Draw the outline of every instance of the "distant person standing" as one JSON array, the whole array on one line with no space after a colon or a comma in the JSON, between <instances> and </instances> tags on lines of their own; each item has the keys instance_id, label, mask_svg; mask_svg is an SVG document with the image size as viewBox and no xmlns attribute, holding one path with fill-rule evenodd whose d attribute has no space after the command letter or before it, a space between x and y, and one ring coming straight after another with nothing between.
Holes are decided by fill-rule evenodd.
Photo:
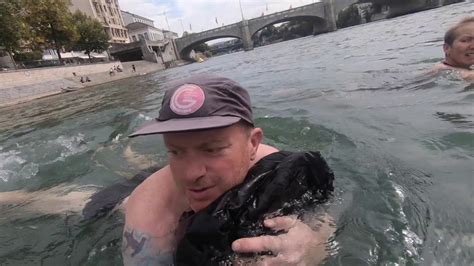
<instances>
[{"instance_id":1,"label":"distant person standing","mask_svg":"<svg viewBox=\"0 0 474 266\"><path fill-rule=\"evenodd\" d=\"M132 64L132 72L136 72L136 68L134 64Z\"/></svg>"},{"instance_id":2,"label":"distant person standing","mask_svg":"<svg viewBox=\"0 0 474 266\"><path fill-rule=\"evenodd\" d=\"M435 74L447 70L453 70L457 72L461 78L467 81L474 82L474 71L472 68L474 64L474 17L467 17L451 28L445 33L443 49L445 54L445 59L441 62L436 64L433 68L431 72Z\"/></svg>"}]
</instances>

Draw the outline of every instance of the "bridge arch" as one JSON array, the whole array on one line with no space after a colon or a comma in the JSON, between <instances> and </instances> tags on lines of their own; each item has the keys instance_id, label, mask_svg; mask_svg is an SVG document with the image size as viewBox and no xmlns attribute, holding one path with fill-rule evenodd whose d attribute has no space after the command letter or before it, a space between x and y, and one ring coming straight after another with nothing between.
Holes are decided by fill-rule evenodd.
<instances>
[{"instance_id":1,"label":"bridge arch","mask_svg":"<svg viewBox=\"0 0 474 266\"><path fill-rule=\"evenodd\" d=\"M296 20L307 19L313 21L319 27L325 27L320 31L325 31L334 30L332 27L332 23L326 21L330 19L328 15L328 7L323 0L323 2L320 2L299 7L275 13L269 15L256 18L249 20L249 31L251 36L263 28L267 26L287 21Z\"/></svg>"},{"instance_id":2,"label":"bridge arch","mask_svg":"<svg viewBox=\"0 0 474 266\"><path fill-rule=\"evenodd\" d=\"M182 37L176 40L176 45L180 55L182 59L189 59L188 57L189 53L194 45L204 42L221 38L234 38L243 39L241 28L242 27L240 22L232 24L230 24L222 27L201 32L197 33L193 33Z\"/></svg>"},{"instance_id":3,"label":"bridge arch","mask_svg":"<svg viewBox=\"0 0 474 266\"><path fill-rule=\"evenodd\" d=\"M242 37L240 36L231 35L223 34L224 35L219 35L211 36L194 40L194 41L187 43L185 47L180 48L180 55L182 59L189 60L189 55L193 48L194 47L199 44L209 41L224 38L233 38L242 39Z\"/></svg>"},{"instance_id":4,"label":"bridge arch","mask_svg":"<svg viewBox=\"0 0 474 266\"><path fill-rule=\"evenodd\" d=\"M273 21L266 21L261 23L257 23L249 25L250 26L250 34L252 37L258 32L268 26L284 22L295 21L308 21L312 22L313 26L313 34L328 31L328 25L325 19L318 16L302 15L297 15L299 16L294 16L277 19Z\"/></svg>"}]
</instances>

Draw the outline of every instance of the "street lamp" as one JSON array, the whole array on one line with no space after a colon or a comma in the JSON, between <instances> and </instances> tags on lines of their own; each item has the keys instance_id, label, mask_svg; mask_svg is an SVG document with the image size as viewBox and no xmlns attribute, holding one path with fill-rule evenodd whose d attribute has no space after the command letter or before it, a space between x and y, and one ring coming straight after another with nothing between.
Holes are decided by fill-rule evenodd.
<instances>
[{"instance_id":1,"label":"street lamp","mask_svg":"<svg viewBox=\"0 0 474 266\"><path fill-rule=\"evenodd\" d=\"M164 13L160 13L156 15L161 15L165 17L165 20L169 31L171 31L168 21L166 14L166 11L162 12Z\"/></svg>"},{"instance_id":2,"label":"street lamp","mask_svg":"<svg viewBox=\"0 0 474 266\"><path fill-rule=\"evenodd\" d=\"M246 20L244 18L243 10L242 7L241 0L239 0L240 9L242 18L242 20Z\"/></svg>"},{"instance_id":3,"label":"street lamp","mask_svg":"<svg viewBox=\"0 0 474 266\"><path fill-rule=\"evenodd\" d=\"M185 30L184 29L183 23L181 18L179 19L182 29L183 34Z\"/></svg>"}]
</instances>

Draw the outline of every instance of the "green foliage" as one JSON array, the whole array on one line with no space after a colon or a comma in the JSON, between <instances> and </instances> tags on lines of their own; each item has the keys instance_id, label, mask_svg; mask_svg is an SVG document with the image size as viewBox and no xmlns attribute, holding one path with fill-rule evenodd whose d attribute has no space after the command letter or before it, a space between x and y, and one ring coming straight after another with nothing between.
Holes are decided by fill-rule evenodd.
<instances>
[{"instance_id":1,"label":"green foliage","mask_svg":"<svg viewBox=\"0 0 474 266\"><path fill-rule=\"evenodd\" d=\"M108 40L109 42L108 36L105 32L101 24L96 20L78 11L73 14L73 20L77 30L78 38L73 47L74 49L83 51L90 57L91 52L101 53L107 49L109 45Z\"/></svg>"},{"instance_id":2,"label":"green foliage","mask_svg":"<svg viewBox=\"0 0 474 266\"><path fill-rule=\"evenodd\" d=\"M33 51L33 52L15 53L14 55L14 59L17 61L23 62L26 61L33 61L42 59L42 57L43 53L40 51Z\"/></svg>"},{"instance_id":3,"label":"green foliage","mask_svg":"<svg viewBox=\"0 0 474 266\"><path fill-rule=\"evenodd\" d=\"M20 0L0 0L0 45L6 52L10 53L20 48L21 40L23 36L24 30L24 25L21 19L20 10L21 12L21 5Z\"/></svg>"},{"instance_id":4,"label":"green foliage","mask_svg":"<svg viewBox=\"0 0 474 266\"><path fill-rule=\"evenodd\" d=\"M274 25L270 25L262 29L259 33L252 36L252 38L254 45L259 46L263 44L270 43L278 42L284 40L288 40L301 37L307 36L313 34L313 27L314 21L310 20L290 20L292 21L285 22L279 25L278 27Z\"/></svg>"},{"instance_id":5,"label":"green foliage","mask_svg":"<svg viewBox=\"0 0 474 266\"><path fill-rule=\"evenodd\" d=\"M210 49L210 47L206 44L208 43L202 43L198 45L193 48L196 52L200 52L204 53L205 51L209 51Z\"/></svg>"},{"instance_id":6,"label":"green foliage","mask_svg":"<svg viewBox=\"0 0 474 266\"><path fill-rule=\"evenodd\" d=\"M108 48L108 37L103 28L100 22L77 11L73 16L69 10L70 0L0 0L0 47L4 52L11 54L15 54L14 59L21 61L29 61L41 59L39 51L50 48L54 48L59 56L62 49L68 51L74 48L83 51L90 56L91 52L102 52ZM17 52L19 51L34 51L32 52Z\"/></svg>"},{"instance_id":7,"label":"green foliage","mask_svg":"<svg viewBox=\"0 0 474 266\"><path fill-rule=\"evenodd\" d=\"M356 25L361 24L362 19L359 13L359 9L356 5L352 5L344 9L338 14L336 23L337 27L338 28L342 28Z\"/></svg>"},{"instance_id":8,"label":"green foliage","mask_svg":"<svg viewBox=\"0 0 474 266\"><path fill-rule=\"evenodd\" d=\"M24 0L24 6L27 13L25 17L25 22L29 25L31 34L30 39L30 43L33 49L44 48L53 48L57 50L59 57L61 48L71 48L77 38L76 30L70 13L68 7L70 4L70 0Z\"/></svg>"}]
</instances>

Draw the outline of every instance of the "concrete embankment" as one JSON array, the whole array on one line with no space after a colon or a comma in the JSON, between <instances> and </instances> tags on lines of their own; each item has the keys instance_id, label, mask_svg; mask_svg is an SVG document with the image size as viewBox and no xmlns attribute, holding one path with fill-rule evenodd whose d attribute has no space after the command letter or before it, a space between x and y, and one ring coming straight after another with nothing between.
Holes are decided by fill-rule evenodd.
<instances>
[{"instance_id":1,"label":"concrete embankment","mask_svg":"<svg viewBox=\"0 0 474 266\"><path fill-rule=\"evenodd\" d=\"M10 105L56 94L62 93L66 90L74 90L105 83L112 81L162 70L164 65L142 61L136 61L123 63L119 62L113 62L85 65L80 65L34 69L19 70L0 73L0 106ZM109 71L118 65L122 70L122 72L114 71L111 76ZM81 76L84 81L89 78L91 82L81 82ZM132 64L135 65L136 73L132 69Z\"/></svg>"}]
</instances>

